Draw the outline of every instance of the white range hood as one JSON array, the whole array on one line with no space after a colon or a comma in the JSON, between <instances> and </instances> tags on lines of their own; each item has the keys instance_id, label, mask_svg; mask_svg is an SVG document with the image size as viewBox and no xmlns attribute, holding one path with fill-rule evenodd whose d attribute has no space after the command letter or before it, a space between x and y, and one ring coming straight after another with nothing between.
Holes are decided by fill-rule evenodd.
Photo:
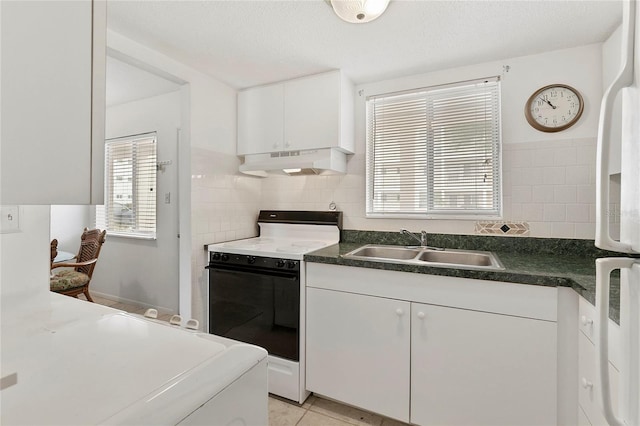
<instances>
[{"instance_id":1,"label":"white range hood","mask_svg":"<svg viewBox=\"0 0 640 426\"><path fill-rule=\"evenodd\" d=\"M303 150L245 155L244 159L244 163L240 165L239 170L244 173L256 176L265 177L269 174L283 174L292 176L299 175L320 175L345 174L347 169L346 165L347 161L346 154L334 148L323 148L325 149Z\"/></svg>"}]
</instances>

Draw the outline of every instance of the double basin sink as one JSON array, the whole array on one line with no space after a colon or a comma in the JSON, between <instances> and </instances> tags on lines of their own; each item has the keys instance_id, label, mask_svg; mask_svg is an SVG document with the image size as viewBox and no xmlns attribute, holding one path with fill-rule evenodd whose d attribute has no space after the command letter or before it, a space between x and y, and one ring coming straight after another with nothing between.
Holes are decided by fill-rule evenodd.
<instances>
[{"instance_id":1,"label":"double basin sink","mask_svg":"<svg viewBox=\"0 0 640 426\"><path fill-rule=\"evenodd\" d=\"M378 245L365 245L344 255L343 258L369 261L399 263L413 265L481 270L504 270L505 268L495 254L491 252L467 250L444 249L425 247Z\"/></svg>"}]
</instances>

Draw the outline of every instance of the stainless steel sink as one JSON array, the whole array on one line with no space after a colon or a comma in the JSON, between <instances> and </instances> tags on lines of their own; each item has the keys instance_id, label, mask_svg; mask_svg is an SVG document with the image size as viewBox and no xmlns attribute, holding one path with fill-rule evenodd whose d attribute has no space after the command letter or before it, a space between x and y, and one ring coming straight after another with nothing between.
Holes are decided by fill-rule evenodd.
<instances>
[{"instance_id":1,"label":"stainless steel sink","mask_svg":"<svg viewBox=\"0 0 640 426\"><path fill-rule=\"evenodd\" d=\"M505 269L495 254L491 252L467 250L443 249L439 249L424 247L411 247L380 245L365 245L344 255L344 258L351 259L408 264L442 267L468 269L493 270L501 270Z\"/></svg>"},{"instance_id":2,"label":"stainless steel sink","mask_svg":"<svg viewBox=\"0 0 640 426\"><path fill-rule=\"evenodd\" d=\"M344 256L356 256L370 258L379 258L401 260L415 259L418 254L421 253L421 249L417 248L411 248L399 246L390 246L368 245L360 248Z\"/></svg>"}]
</instances>

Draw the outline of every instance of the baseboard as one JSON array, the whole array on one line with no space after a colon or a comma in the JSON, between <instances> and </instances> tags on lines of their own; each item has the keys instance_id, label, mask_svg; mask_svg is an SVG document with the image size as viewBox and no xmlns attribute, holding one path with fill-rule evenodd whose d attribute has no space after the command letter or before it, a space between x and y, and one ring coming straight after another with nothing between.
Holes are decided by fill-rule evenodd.
<instances>
[{"instance_id":1,"label":"baseboard","mask_svg":"<svg viewBox=\"0 0 640 426\"><path fill-rule=\"evenodd\" d=\"M159 315L169 314L173 314L177 313L174 310L164 307L157 306L146 303L139 301L125 298L92 290L91 289L91 294L102 298L111 300L115 302L133 305L140 306L144 308L152 308L157 310Z\"/></svg>"}]
</instances>

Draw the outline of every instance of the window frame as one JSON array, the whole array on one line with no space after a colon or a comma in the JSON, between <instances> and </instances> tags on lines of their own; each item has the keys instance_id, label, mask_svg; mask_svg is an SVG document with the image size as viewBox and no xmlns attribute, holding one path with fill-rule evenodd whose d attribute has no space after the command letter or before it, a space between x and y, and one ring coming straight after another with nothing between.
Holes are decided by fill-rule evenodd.
<instances>
[{"instance_id":1,"label":"window frame","mask_svg":"<svg viewBox=\"0 0 640 426\"><path fill-rule=\"evenodd\" d=\"M96 227L107 230L108 236L147 240L157 240L158 212L158 172L157 168L158 156L158 145L157 132L148 132L139 134L107 139L105 141L105 161L104 204L101 206L96 206ZM108 163L109 159L109 144L117 143L128 142L133 146L136 141L153 139L154 151L154 156L152 172L154 198L153 207L153 231L144 231L140 228L138 214L140 201L138 195L139 191L139 183L136 183L136 176L140 170L140 162L136 162L136 167L132 166L132 186L131 190L132 194L132 205L131 210L134 216L136 224L136 228L130 231L110 229L107 211L109 205L110 187L113 183L108 175L110 168ZM112 200L113 203L117 202Z\"/></svg>"},{"instance_id":2,"label":"window frame","mask_svg":"<svg viewBox=\"0 0 640 426\"><path fill-rule=\"evenodd\" d=\"M393 92L388 92L367 96L365 100L365 144L366 148L365 171L365 217L375 219L379 218L388 219L432 219L455 220L496 220L502 218L504 205L503 194L503 178L502 155L503 148L502 131L501 84L501 80L499 76L490 77L424 87ZM388 98L397 96L408 95L440 91L444 89L455 88L480 84L484 82L495 82L497 100L496 135L497 143L491 155L497 162L497 171L492 177L498 181L494 187L494 199L497 204L495 210L484 212L474 209L465 214L458 210L428 210L428 205L424 210L412 212L386 212L374 210L373 196L374 186L374 173L372 169L374 165L374 144L372 130L373 120L370 119L373 107L372 100ZM433 142L425 139L425 144L431 144L431 148L425 147L428 152L433 152ZM428 191L433 191L433 183L429 182L426 186ZM428 170L426 174L431 176L432 171Z\"/></svg>"}]
</instances>

